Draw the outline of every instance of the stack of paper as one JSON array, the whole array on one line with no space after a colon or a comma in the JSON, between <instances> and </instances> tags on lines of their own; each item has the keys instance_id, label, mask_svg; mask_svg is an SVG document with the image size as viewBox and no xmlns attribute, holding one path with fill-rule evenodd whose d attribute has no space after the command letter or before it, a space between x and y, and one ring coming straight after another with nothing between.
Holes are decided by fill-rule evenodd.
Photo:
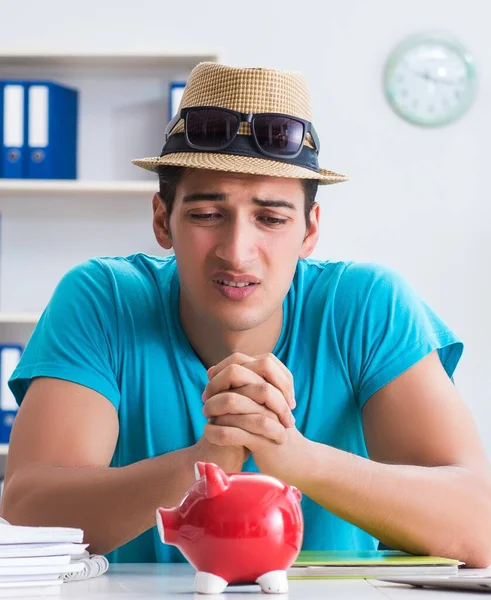
<instances>
[{"instance_id":1,"label":"stack of paper","mask_svg":"<svg viewBox=\"0 0 491 600\"><path fill-rule=\"evenodd\" d=\"M464 564L456 560L430 556L416 556L397 551L386 550L379 551L302 551L294 564L288 571L289 579L368 578L410 576L456 575L458 571L458 566Z\"/></svg>"},{"instance_id":2,"label":"stack of paper","mask_svg":"<svg viewBox=\"0 0 491 600\"><path fill-rule=\"evenodd\" d=\"M1 521L0 526L0 596L33 595L46 595L60 592L62 582L99 575L107 570L108 564L105 557L90 557L86 549L89 544L83 544L83 530L74 528L54 527L35 527L15 526Z\"/></svg>"}]
</instances>

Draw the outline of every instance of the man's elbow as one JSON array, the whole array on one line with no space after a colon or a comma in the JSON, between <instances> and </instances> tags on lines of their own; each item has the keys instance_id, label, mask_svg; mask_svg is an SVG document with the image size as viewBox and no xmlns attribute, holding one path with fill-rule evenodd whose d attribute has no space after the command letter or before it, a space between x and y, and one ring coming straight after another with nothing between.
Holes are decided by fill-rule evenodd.
<instances>
[{"instance_id":1,"label":"man's elbow","mask_svg":"<svg viewBox=\"0 0 491 600\"><path fill-rule=\"evenodd\" d=\"M468 542L461 545L461 556L460 560L465 563L465 566L469 568L486 568L491 566L491 500L490 502L490 510L486 520L484 517L482 522L475 527L473 540L469 538L469 532L464 532Z\"/></svg>"},{"instance_id":2,"label":"man's elbow","mask_svg":"<svg viewBox=\"0 0 491 600\"><path fill-rule=\"evenodd\" d=\"M437 529L433 531L429 545L424 550L425 554L457 560L465 564L469 568L486 568L491 566L491 476L486 473L478 473L460 466L452 469L452 475L454 490L448 497L448 505L444 507L445 522L440 521Z\"/></svg>"},{"instance_id":3,"label":"man's elbow","mask_svg":"<svg viewBox=\"0 0 491 600\"><path fill-rule=\"evenodd\" d=\"M486 568L491 566L491 543L483 543L477 538L466 543L462 540L465 534L456 530L454 533L455 538L453 544L447 544L443 547L441 543L432 544L420 553L424 555L446 558L459 561L467 568L481 569Z\"/></svg>"},{"instance_id":4,"label":"man's elbow","mask_svg":"<svg viewBox=\"0 0 491 600\"><path fill-rule=\"evenodd\" d=\"M467 564L476 568L486 568L491 566L491 473L488 471L485 475L478 476L479 484L478 489L481 490L481 500L480 504L482 508L482 512L481 519L478 518L477 528L479 533L476 536L478 541L475 545L475 551L470 553L470 557Z\"/></svg>"},{"instance_id":5,"label":"man's elbow","mask_svg":"<svg viewBox=\"0 0 491 600\"><path fill-rule=\"evenodd\" d=\"M465 563L466 568L486 568L491 566L491 475L474 474L467 482L467 496L469 500L465 509L467 515L457 519L461 528L460 539L455 541L456 552L455 557Z\"/></svg>"},{"instance_id":6,"label":"man's elbow","mask_svg":"<svg viewBox=\"0 0 491 600\"><path fill-rule=\"evenodd\" d=\"M461 558L457 557L460 560L465 563L465 567L483 569L491 566L491 540L485 543L479 544L480 543L471 544L466 548L462 549Z\"/></svg>"},{"instance_id":7,"label":"man's elbow","mask_svg":"<svg viewBox=\"0 0 491 600\"><path fill-rule=\"evenodd\" d=\"M23 490L22 481L19 481L20 478L14 475L4 486L0 507L0 516L12 524L24 524L19 521L20 516L18 512L22 513L23 497Z\"/></svg>"}]
</instances>

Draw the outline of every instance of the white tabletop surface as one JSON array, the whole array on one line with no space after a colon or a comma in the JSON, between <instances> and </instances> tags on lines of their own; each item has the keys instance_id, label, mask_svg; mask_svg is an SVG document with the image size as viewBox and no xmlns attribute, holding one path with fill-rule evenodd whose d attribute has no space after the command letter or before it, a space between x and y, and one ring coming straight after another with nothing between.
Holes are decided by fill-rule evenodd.
<instances>
[{"instance_id":1,"label":"white tabletop surface","mask_svg":"<svg viewBox=\"0 0 491 600\"><path fill-rule=\"evenodd\" d=\"M256 598L267 599L336 600L427 600L431 597L435 600L440 600L446 595L448 600L463 596L477 600L486 595L476 592L449 591L415 588L371 580L356 579L348 580L337 579L331 580L289 580L289 593L285 595L275 595L263 594L258 586L231 586L221 595L203 595L194 593L194 571L188 564L111 564L109 571L103 576L83 581L64 583L61 587L61 597L82 600L92 599L145 600L184 600L189 597L195 600L219 599L224 600L252 600ZM466 574L478 574L476 570L465 570ZM481 572L491 576L491 570Z\"/></svg>"}]
</instances>

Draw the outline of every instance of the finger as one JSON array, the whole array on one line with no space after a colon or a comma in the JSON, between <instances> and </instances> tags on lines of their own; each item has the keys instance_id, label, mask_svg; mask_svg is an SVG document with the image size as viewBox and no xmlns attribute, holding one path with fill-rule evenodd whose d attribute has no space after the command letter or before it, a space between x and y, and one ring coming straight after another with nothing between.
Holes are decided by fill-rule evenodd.
<instances>
[{"instance_id":1,"label":"finger","mask_svg":"<svg viewBox=\"0 0 491 600\"><path fill-rule=\"evenodd\" d=\"M262 379L260 383L252 383L235 389L234 392L247 397L262 405L277 414L282 424L286 427L290 427L294 425L295 421L290 409L287 404L283 395L278 389L269 383Z\"/></svg>"},{"instance_id":2,"label":"finger","mask_svg":"<svg viewBox=\"0 0 491 600\"><path fill-rule=\"evenodd\" d=\"M245 395L241 395L237 390L217 394L207 400L203 407L203 413L207 418L211 418L229 414L264 414L271 418L278 420L278 415L274 412L268 409L265 405L257 403L256 401Z\"/></svg>"},{"instance_id":3,"label":"finger","mask_svg":"<svg viewBox=\"0 0 491 600\"><path fill-rule=\"evenodd\" d=\"M259 355L255 356L256 361L257 360L266 359L270 359L271 360L284 372L287 377L292 375L291 374L291 373L284 363L278 359L278 358L275 354L271 353L266 353Z\"/></svg>"},{"instance_id":4,"label":"finger","mask_svg":"<svg viewBox=\"0 0 491 600\"><path fill-rule=\"evenodd\" d=\"M208 412L204 411L204 415L216 416L218 409L223 414L257 413L260 404L277 415L284 426L289 427L294 426L295 420L281 392L262 378L258 376L258 383L253 383L238 387L234 384L232 390L226 389L230 386L226 380L221 386L221 381L226 375L227 369L216 376L208 385L204 393L205 405L213 401L213 407L209 407ZM228 391L213 393L219 385ZM243 369L240 365L235 367ZM234 368L233 364L229 369Z\"/></svg>"},{"instance_id":5,"label":"finger","mask_svg":"<svg viewBox=\"0 0 491 600\"><path fill-rule=\"evenodd\" d=\"M224 392L234 388L239 388L250 383L260 383L264 380L259 375L241 365L235 363L229 365L211 379L208 383L203 393L202 398L205 401L211 397L221 392Z\"/></svg>"},{"instance_id":6,"label":"finger","mask_svg":"<svg viewBox=\"0 0 491 600\"><path fill-rule=\"evenodd\" d=\"M296 404L294 395L293 376L286 366L272 353L252 357L241 353L234 353L213 367L208 370L208 377L211 379L224 369L233 364L243 365L264 377L274 385L282 390L291 408L295 408ZM258 360L262 364L255 365Z\"/></svg>"},{"instance_id":7,"label":"finger","mask_svg":"<svg viewBox=\"0 0 491 600\"><path fill-rule=\"evenodd\" d=\"M215 376L224 369L230 365L233 364L243 365L244 363L255 360L253 359L255 358L241 353L236 352L229 356L225 359L216 365L209 368L207 372L209 379Z\"/></svg>"},{"instance_id":8,"label":"finger","mask_svg":"<svg viewBox=\"0 0 491 600\"><path fill-rule=\"evenodd\" d=\"M247 432L261 437L276 443L277 444L283 444L287 439L285 427L279 422L261 414L234 415L226 415L218 417L214 421L214 426L231 427L242 429Z\"/></svg>"},{"instance_id":9,"label":"finger","mask_svg":"<svg viewBox=\"0 0 491 600\"><path fill-rule=\"evenodd\" d=\"M207 424L204 429L203 437L210 443L219 446L241 446L246 448L251 452L264 446L267 441L259 436L250 433L240 428L232 427L221 425Z\"/></svg>"},{"instance_id":10,"label":"finger","mask_svg":"<svg viewBox=\"0 0 491 600\"><path fill-rule=\"evenodd\" d=\"M244 368L251 370L262 377L276 388L280 390L291 408L296 407L296 402L294 396L293 376L284 364L272 354L260 355L253 361L248 361L243 364Z\"/></svg>"}]
</instances>

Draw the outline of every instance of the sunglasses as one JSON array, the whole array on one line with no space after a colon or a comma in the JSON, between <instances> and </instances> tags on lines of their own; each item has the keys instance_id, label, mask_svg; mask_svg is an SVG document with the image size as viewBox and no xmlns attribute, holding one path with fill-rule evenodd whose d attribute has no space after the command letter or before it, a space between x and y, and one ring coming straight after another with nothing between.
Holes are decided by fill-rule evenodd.
<instances>
[{"instance_id":1,"label":"sunglasses","mask_svg":"<svg viewBox=\"0 0 491 600\"><path fill-rule=\"evenodd\" d=\"M242 122L249 122L255 143L262 154L272 158L294 158L301 154L306 136L310 132L317 154L320 149L320 142L312 123L300 118L278 113L262 113L258 114L242 113L227 109L208 106L182 108L168 124L165 133L165 143L169 140L172 131L180 119L184 119L184 130L186 142L192 149L209 151L222 150L229 146L236 137Z\"/></svg>"}]
</instances>

